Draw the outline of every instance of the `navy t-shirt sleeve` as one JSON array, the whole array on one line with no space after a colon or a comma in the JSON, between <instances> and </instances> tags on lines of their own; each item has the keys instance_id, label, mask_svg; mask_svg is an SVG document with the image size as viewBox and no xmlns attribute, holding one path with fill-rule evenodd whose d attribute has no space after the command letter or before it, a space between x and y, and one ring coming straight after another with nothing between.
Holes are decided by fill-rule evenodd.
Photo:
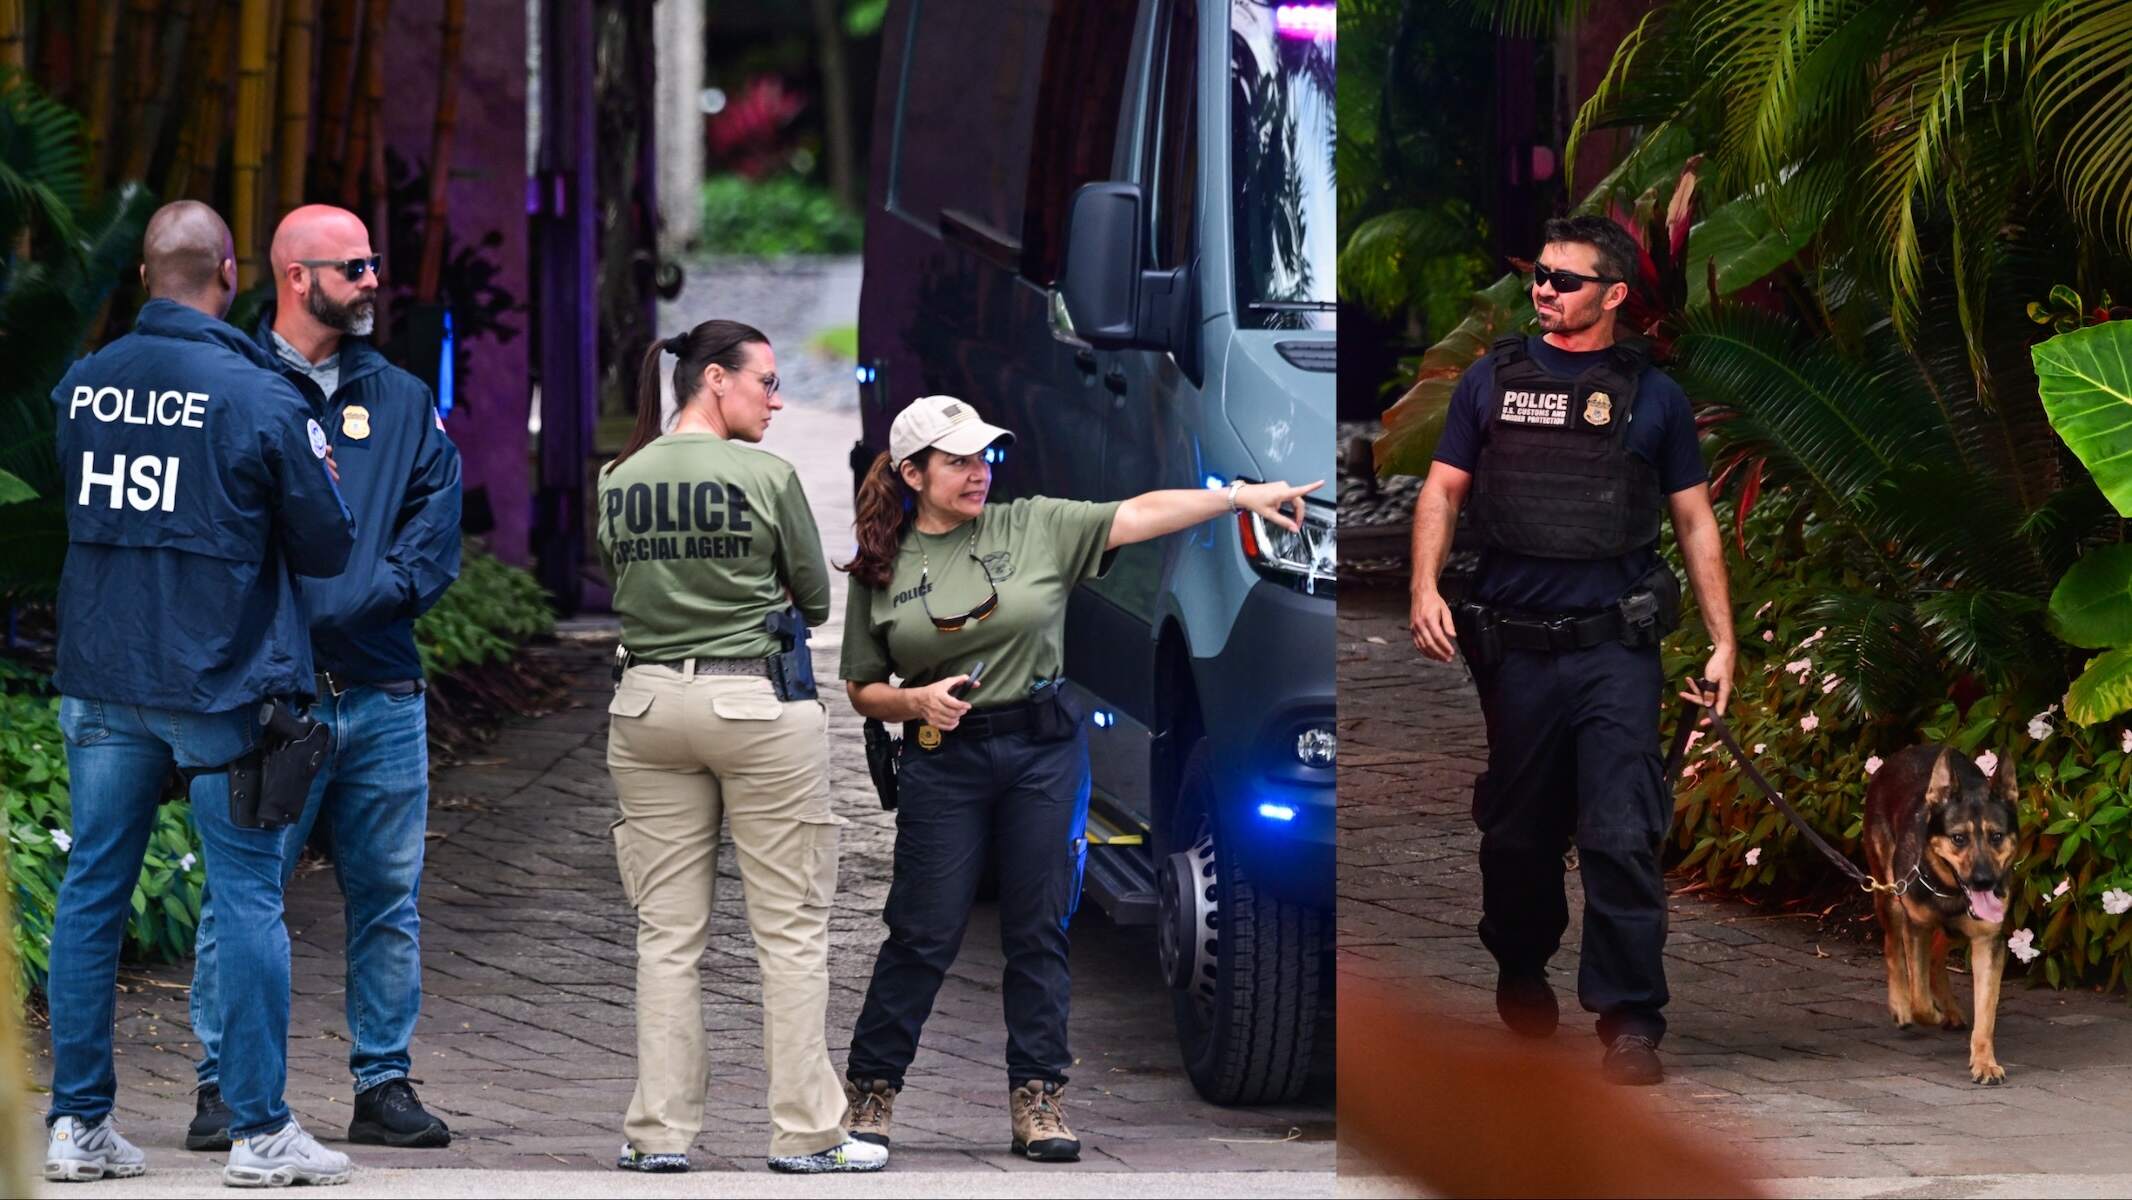
<instances>
[{"instance_id":1,"label":"navy t-shirt sleeve","mask_svg":"<svg viewBox=\"0 0 2132 1200\"><path fill-rule=\"evenodd\" d=\"M1485 359L1464 374L1455 386L1448 410L1445 426L1435 451L1434 461L1470 473L1476 470L1482 441L1484 417L1480 398L1492 380L1492 370Z\"/></svg>"},{"instance_id":2,"label":"navy t-shirt sleeve","mask_svg":"<svg viewBox=\"0 0 2132 1200\"><path fill-rule=\"evenodd\" d=\"M1670 495L1706 482L1709 478L1696 434L1692 409L1685 394L1675 381L1661 373L1653 372L1645 383L1650 399L1662 401L1661 439L1655 463L1662 493Z\"/></svg>"}]
</instances>

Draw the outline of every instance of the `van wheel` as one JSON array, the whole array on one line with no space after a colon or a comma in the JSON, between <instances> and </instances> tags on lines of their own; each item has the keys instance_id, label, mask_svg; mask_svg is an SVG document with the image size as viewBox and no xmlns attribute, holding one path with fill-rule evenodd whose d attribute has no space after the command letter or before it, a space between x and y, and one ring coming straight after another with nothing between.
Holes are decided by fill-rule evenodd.
<instances>
[{"instance_id":1,"label":"van wheel","mask_svg":"<svg viewBox=\"0 0 2132 1200\"><path fill-rule=\"evenodd\" d=\"M1325 913L1266 897L1231 854L1226 856L1207 764L1208 748L1203 740L1194 748L1183 773L1168 848L1158 871L1158 944L1187 1072L1199 1093L1214 1104L1235 1105L1286 1102L1301 1095L1310 1071L1329 928Z\"/></svg>"}]
</instances>

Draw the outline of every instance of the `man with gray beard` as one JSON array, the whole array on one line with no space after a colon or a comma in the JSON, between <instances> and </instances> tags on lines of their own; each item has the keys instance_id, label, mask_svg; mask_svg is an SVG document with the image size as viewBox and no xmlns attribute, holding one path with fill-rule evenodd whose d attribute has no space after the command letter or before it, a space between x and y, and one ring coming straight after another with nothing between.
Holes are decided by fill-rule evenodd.
<instances>
[{"instance_id":1,"label":"man with gray beard","mask_svg":"<svg viewBox=\"0 0 2132 1200\"><path fill-rule=\"evenodd\" d=\"M313 204L289 212L277 229L270 254L277 296L253 336L307 402L334 449L343 494L356 519L356 544L342 575L305 583L302 592L317 673L315 717L332 728L334 747L284 845L285 878L317 822L327 830L346 910L346 1006L355 1094L349 1141L403 1147L442 1147L451 1139L445 1123L422 1108L411 1083L409 1046L420 1007L421 975L417 897L423 859L428 792L424 677L413 636L413 621L440 597L459 572L460 464L426 384L391 364L371 343L380 260L359 217L339 208ZM193 998L194 1027L202 1043L197 1111L186 1141L192 1150L226 1147L228 1111L221 1101L213 905L203 903Z\"/></svg>"}]
</instances>

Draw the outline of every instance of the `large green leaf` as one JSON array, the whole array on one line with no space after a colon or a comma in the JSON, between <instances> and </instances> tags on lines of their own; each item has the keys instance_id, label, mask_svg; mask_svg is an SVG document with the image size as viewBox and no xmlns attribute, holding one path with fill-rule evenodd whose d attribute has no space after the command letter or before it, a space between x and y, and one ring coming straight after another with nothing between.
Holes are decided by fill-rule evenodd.
<instances>
[{"instance_id":1,"label":"large green leaf","mask_svg":"<svg viewBox=\"0 0 2132 1200\"><path fill-rule=\"evenodd\" d=\"M1835 190L1824 186L1810 187L1804 174L1780 196L1775 191L1738 197L1717 207L1691 227L1686 245L1687 306L1707 306L1711 299L1708 283L1710 265L1716 263L1717 295L1724 297L1766 278L1797 257L1819 229L1835 199Z\"/></svg>"},{"instance_id":2,"label":"large green leaf","mask_svg":"<svg viewBox=\"0 0 2132 1200\"><path fill-rule=\"evenodd\" d=\"M2110 719L2132 708L2132 649L2113 649L2095 657L2081 676L2073 682L2065 697L2065 710L2068 718L2079 724L2087 725Z\"/></svg>"},{"instance_id":3,"label":"large green leaf","mask_svg":"<svg viewBox=\"0 0 2132 1200\"><path fill-rule=\"evenodd\" d=\"M1426 474L1445 423L1451 396L1460 375L1483 355L1497 336L1522 330L1533 315L1524 277L1511 273L1475 295L1468 317L1424 354L1416 383L1381 417L1386 432L1373 443L1376 469L1379 474Z\"/></svg>"},{"instance_id":4,"label":"large green leaf","mask_svg":"<svg viewBox=\"0 0 2132 1200\"><path fill-rule=\"evenodd\" d=\"M2059 582L2050 600L2051 626L2057 635L2073 645L2090 648L2132 647L2132 545L2114 544L2097 547L2079 560Z\"/></svg>"},{"instance_id":5,"label":"large green leaf","mask_svg":"<svg viewBox=\"0 0 2132 1200\"><path fill-rule=\"evenodd\" d=\"M2121 515L2132 516L2132 321L2114 321L2059 335L2033 347L2031 352L2043 405L2053 427L2093 475L2097 484Z\"/></svg>"},{"instance_id":6,"label":"large green leaf","mask_svg":"<svg viewBox=\"0 0 2132 1200\"><path fill-rule=\"evenodd\" d=\"M34 498L37 494L33 488L16 476L0 469L0 506Z\"/></svg>"}]
</instances>

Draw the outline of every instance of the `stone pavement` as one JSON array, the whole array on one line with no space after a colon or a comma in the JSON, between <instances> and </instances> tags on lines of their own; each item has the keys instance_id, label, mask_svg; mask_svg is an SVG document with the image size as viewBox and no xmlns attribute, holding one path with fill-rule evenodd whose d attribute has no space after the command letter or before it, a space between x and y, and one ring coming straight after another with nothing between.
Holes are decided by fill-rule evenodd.
<instances>
[{"instance_id":1,"label":"stone pavement","mask_svg":"<svg viewBox=\"0 0 2132 1200\"><path fill-rule=\"evenodd\" d=\"M634 915L622 899L608 827L615 805L603 760L612 623L580 622L534 653L554 660L574 678L566 709L512 724L472 761L434 771L423 911L426 1002L413 1050L423 1100L453 1124L456 1142L445 1152L351 1148L359 1166L522 1169L609 1168L634 1077ZM1308 1102L1269 1109L1220 1109L1199 1100L1182 1071L1149 929L1120 929L1091 906L1075 920L1072 1041L1079 1058L1065 1107L1085 1146L1080 1172L1253 1172L1269 1194L1330 1193L1334 1158L1330 1047ZM1010 1158L996 910L981 904L931 1021L899 1107L894 1172L982 1172L977 1188L1009 1187L1005 1173L1060 1171ZM714 1072L705 1132L694 1149L698 1168L763 1171L767 1143L757 970L730 847L720 853L718 901L703 975ZM192 1111L187 964L124 972L118 1031L121 1126L179 1186L208 1183L221 1158L176 1150ZM339 899L330 870L298 875L289 902L294 962L288 1100L307 1128L337 1143L350 1116ZM846 817L839 899L832 925L831 1059L840 1067L882 931L878 916L888 885L894 818L879 809L865 771L858 718L835 686L826 688L836 809ZM845 454L857 432L853 406L800 392L776 418L764 446L798 464L832 562L850 557L851 505ZM814 641L819 675L833 678L843 603L838 586L835 615ZM50 1079L48 1039L34 1035L35 1077Z\"/></svg>"},{"instance_id":2,"label":"stone pavement","mask_svg":"<svg viewBox=\"0 0 2132 1200\"><path fill-rule=\"evenodd\" d=\"M1909 1180L1908 1194L1980 1194L1948 1177L1973 1175L2056 1175L2132 1173L2132 1011L2122 998L2028 988L2013 978L2001 997L1996 1053L2010 1074L2004 1087L1978 1088L1967 1078L1967 1035L1897 1032L1884 1009L1884 974L1877 945L1819 930L1811 916L1759 911L1736 901L1677 895L1670 901L1668 1083L1623 1102L1649 1102L1742 1156L1751 1176L1787 1180L1777 1190L1810 1194L1876 1195L1891 1180ZM1478 838L1469 816L1470 782L1486 761L1481 717L1464 666L1431 664L1414 651L1406 631L1404 590L1354 589L1342 595L1338 646L1341 719L1339 976L1406 985L1447 1036L1498 1048L1512 1043L1493 1011L1494 964L1474 933L1479 917ZM1571 874L1572 924L1551 975L1564 1006L1562 1052L1598 1057L1599 1046L1574 995L1581 903ZM1344 1156L1343 1181L1367 1164ZM1967 979L1954 987L1968 1009Z\"/></svg>"}]
</instances>

